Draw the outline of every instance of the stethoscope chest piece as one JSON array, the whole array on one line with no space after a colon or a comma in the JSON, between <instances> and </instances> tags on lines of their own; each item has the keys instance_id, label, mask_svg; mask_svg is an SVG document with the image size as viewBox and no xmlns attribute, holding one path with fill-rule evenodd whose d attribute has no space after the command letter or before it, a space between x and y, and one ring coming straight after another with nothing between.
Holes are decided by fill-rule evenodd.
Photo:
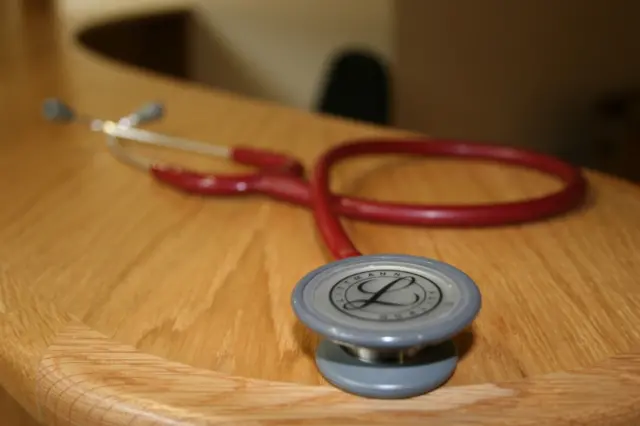
<instances>
[{"instance_id":1,"label":"stethoscope chest piece","mask_svg":"<svg viewBox=\"0 0 640 426\"><path fill-rule=\"evenodd\" d=\"M481 298L478 288L468 276L453 266L435 260L405 255L374 255L354 257L330 263L307 274L297 285L292 296L293 310L303 323L324 338L316 350L316 366L327 382L349 393L372 398L407 398L428 392L444 384L453 373L458 361L458 354L451 339L470 325L480 310Z\"/></svg>"}]
</instances>

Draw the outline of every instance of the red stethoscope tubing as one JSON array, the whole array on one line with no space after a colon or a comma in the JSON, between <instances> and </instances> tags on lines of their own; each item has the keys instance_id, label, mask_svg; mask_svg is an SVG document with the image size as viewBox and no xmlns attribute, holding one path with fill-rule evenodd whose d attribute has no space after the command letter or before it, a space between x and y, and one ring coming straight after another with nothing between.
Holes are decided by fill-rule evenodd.
<instances>
[{"instance_id":1,"label":"red stethoscope tubing","mask_svg":"<svg viewBox=\"0 0 640 426\"><path fill-rule=\"evenodd\" d=\"M245 193L261 193L280 200L311 208L319 230L331 253L338 259L360 255L341 225L339 216L368 221L408 225L437 226L488 226L518 223L542 219L568 211L582 202L586 194L587 183L580 169L550 156L522 149L498 145L448 140L416 139L368 139L348 142L327 151L318 159L309 182L304 180L302 166L295 159L276 153L239 147L232 151L232 160L261 167L258 173L231 176L195 172L160 166L151 168L151 173L160 181L187 192L205 195L228 195ZM403 203L392 203L332 194L330 190L329 171L335 163L346 158L374 154L407 154L424 156L481 159L530 168L559 178L565 184L559 191L541 197L520 201L471 205L422 205Z\"/></svg>"}]
</instances>

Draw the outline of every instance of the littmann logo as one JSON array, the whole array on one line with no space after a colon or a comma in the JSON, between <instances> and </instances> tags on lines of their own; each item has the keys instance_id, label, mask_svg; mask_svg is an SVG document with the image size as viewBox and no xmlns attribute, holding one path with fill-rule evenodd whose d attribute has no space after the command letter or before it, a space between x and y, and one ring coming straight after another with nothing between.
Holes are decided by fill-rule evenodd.
<instances>
[{"instance_id":1,"label":"littmann logo","mask_svg":"<svg viewBox=\"0 0 640 426\"><path fill-rule=\"evenodd\" d=\"M352 275L336 283L330 292L330 298L333 305L342 312L350 316L366 320L387 322L407 320L429 313L439 305L443 297L441 289L430 279L414 274L402 271L386 270L370 271Z\"/></svg>"}]
</instances>

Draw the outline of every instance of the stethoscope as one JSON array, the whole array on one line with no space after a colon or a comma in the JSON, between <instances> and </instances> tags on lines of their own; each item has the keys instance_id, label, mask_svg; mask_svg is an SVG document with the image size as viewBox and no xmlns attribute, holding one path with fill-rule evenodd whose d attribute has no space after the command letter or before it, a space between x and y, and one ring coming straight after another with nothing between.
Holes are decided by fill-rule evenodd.
<instances>
[{"instance_id":1,"label":"stethoscope","mask_svg":"<svg viewBox=\"0 0 640 426\"><path fill-rule=\"evenodd\" d=\"M44 102L44 115L48 120L65 122L78 121L88 124L91 130L106 134L108 150L119 160L149 174L160 182L186 192L207 195L223 195L257 193L312 209L319 232L336 260L309 273L298 282L292 293L292 307L299 320L323 337L316 351L315 359L318 370L328 382L349 393L372 398L404 398L419 395L438 388L452 376L458 362L458 353L452 339L471 325L481 309L481 294L475 282L458 268L438 260L401 254L361 255L344 230L338 216L377 222L434 226L485 226L510 224L542 219L568 211L582 202L586 195L587 183L580 169L547 155L506 146L448 140L414 139L367 139L347 142L325 152L318 160L308 181L304 179L304 169L299 161L284 154L246 147L224 147L151 132L138 128L142 124L162 117L164 110L161 104L151 103L117 121L101 120L77 115L59 100L51 99ZM347 158L369 154L403 154L484 159L531 168L555 176L565 183L563 188L552 194L528 200L484 205L444 205L432 206L382 202L332 194L329 189L329 171L334 164ZM119 143L122 139L223 158L259 168L257 173L237 175L220 175L191 171L132 155Z\"/></svg>"}]
</instances>

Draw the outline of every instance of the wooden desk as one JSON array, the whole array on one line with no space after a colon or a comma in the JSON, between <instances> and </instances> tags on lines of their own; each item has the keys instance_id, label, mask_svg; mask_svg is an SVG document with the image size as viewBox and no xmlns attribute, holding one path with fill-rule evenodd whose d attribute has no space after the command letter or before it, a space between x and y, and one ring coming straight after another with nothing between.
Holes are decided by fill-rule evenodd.
<instances>
[{"instance_id":1,"label":"wooden desk","mask_svg":"<svg viewBox=\"0 0 640 426\"><path fill-rule=\"evenodd\" d=\"M60 96L81 110L103 117L117 117L151 98L165 100L169 116L154 129L231 144L241 143L287 151L310 165L321 151L346 139L371 135L398 136L404 133L332 119L214 91L134 70L87 51L75 43L72 35L97 17L89 6L73 13L60 1L60 20L52 20L53 12L36 8L20 13L17 0L0 5L0 114L3 132L0 149L0 382L28 413L48 425L309 424L552 425L635 425L640 423L640 284L640 191L630 183L589 172L592 195L584 208L546 222L491 229L418 229L348 222L348 230L364 252L399 252L440 258L463 268L478 282L484 297L484 308L471 330L456 341L466 354L452 380L440 391L407 401L371 401L349 396L323 383L312 362L316 338L297 322L289 306L290 291L303 274L329 260L316 235L311 215L305 210L258 197L204 199L182 195L115 161L106 151L102 139L79 126L51 125L38 114L43 97ZM479 202L539 195L556 188L557 182L535 173L489 164L385 157L348 162L337 170L334 189L363 196L424 202ZM239 168L166 153L167 157L197 166L231 171ZM114 1L100 18L121 14ZM139 2L137 9L158 10L154 2Z\"/></svg>"}]
</instances>

